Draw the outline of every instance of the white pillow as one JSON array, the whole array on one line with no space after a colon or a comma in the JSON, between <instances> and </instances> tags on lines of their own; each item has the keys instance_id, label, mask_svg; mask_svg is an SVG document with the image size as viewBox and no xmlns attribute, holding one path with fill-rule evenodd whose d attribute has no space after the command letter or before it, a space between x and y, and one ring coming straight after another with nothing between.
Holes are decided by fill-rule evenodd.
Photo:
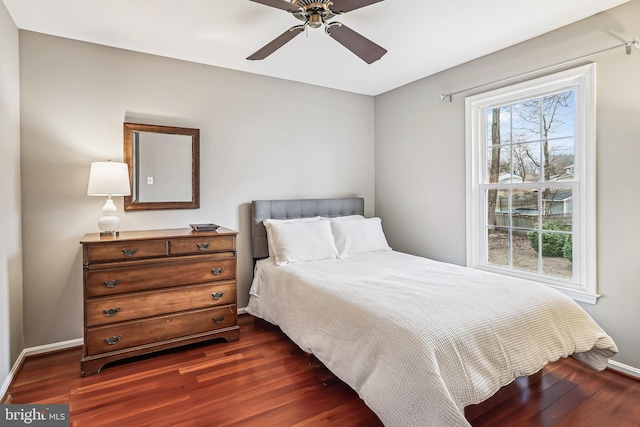
<instances>
[{"instance_id":1,"label":"white pillow","mask_svg":"<svg viewBox=\"0 0 640 427\"><path fill-rule=\"evenodd\" d=\"M334 237L336 247L341 258L371 252L392 250L388 244L382 228L380 218L375 217L373 218L342 220L331 219L331 226Z\"/></svg>"},{"instance_id":2,"label":"white pillow","mask_svg":"<svg viewBox=\"0 0 640 427\"><path fill-rule=\"evenodd\" d=\"M297 218L287 219L269 219L263 220L263 224L264 224L267 231L267 235L268 249L269 257L275 257L276 255L274 248L274 244L272 240L272 235L269 231L269 226L266 224L278 224L298 222L313 221L317 221L323 218L319 216L314 217Z\"/></svg>"},{"instance_id":3,"label":"white pillow","mask_svg":"<svg viewBox=\"0 0 640 427\"><path fill-rule=\"evenodd\" d=\"M313 220L286 222L266 220L264 222L276 264L281 265L296 262L338 258L338 252L335 245L331 229L331 221L320 218Z\"/></svg>"}]
</instances>

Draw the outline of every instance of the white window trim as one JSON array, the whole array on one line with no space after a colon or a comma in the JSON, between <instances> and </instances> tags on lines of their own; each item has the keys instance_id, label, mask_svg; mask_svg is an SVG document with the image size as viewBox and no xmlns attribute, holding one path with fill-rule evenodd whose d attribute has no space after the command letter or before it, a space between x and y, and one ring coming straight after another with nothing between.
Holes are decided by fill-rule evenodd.
<instances>
[{"instance_id":1,"label":"white window trim","mask_svg":"<svg viewBox=\"0 0 640 427\"><path fill-rule=\"evenodd\" d=\"M466 266L539 281L559 290L577 301L595 304L600 296L597 292L596 241L596 117L595 64L589 64L583 66L469 97L465 99L466 149L466 196L467 204L466 227ZM483 229L480 218L481 196L479 188L482 166L485 162L481 154L480 133L486 121L485 108L497 105L510 103L555 92L561 89L575 89L576 125L575 129L576 141L580 135L584 135L584 151L581 145L576 143L574 157L576 162L581 191L576 195L581 219L578 224L574 224L574 238L578 243L577 265L580 284L563 286L561 279L557 282L544 280L540 276L484 265L480 257L480 230Z\"/></svg>"}]
</instances>

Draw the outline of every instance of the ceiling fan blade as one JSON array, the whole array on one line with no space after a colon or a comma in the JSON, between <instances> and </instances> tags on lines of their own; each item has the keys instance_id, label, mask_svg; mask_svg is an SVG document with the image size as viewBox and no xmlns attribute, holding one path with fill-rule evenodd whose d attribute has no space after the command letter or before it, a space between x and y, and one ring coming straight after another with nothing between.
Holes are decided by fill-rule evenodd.
<instances>
[{"instance_id":1,"label":"ceiling fan blade","mask_svg":"<svg viewBox=\"0 0 640 427\"><path fill-rule=\"evenodd\" d=\"M331 10L335 13L344 13L367 6L384 0L333 0L333 4L331 6Z\"/></svg>"},{"instance_id":2,"label":"ceiling fan blade","mask_svg":"<svg viewBox=\"0 0 640 427\"><path fill-rule=\"evenodd\" d=\"M249 0L251 1L280 9L295 13L300 12L301 8L298 6L286 0Z\"/></svg>"},{"instance_id":3,"label":"ceiling fan blade","mask_svg":"<svg viewBox=\"0 0 640 427\"><path fill-rule=\"evenodd\" d=\"M301 25L299 26L295 26L286 31L275 39L245 59L250 60L261 60L266 58L303 31L305 26Z\"/></svg>"},{"instance_id":4,"label":"ceiling fan blade","mask_svg":"<svg viewBox=\"0 0 640 427\"><path fill-rule=\"evenodd\" d=\"M370 64L380 59L383 55L387 53L387 50L342 24L334 22L329 25L325 30L329 35L367 63Z\"/></svg>"}]
</instances>

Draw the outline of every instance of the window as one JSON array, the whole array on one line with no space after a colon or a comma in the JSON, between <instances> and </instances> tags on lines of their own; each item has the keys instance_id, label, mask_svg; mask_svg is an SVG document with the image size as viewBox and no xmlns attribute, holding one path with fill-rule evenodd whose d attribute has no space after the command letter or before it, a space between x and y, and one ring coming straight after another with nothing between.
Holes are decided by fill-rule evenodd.
<instances>
[{"instance_id":1,"label":"window","mask_svg":"<svg viewBox=\"0 0 640 427\"><path fill-rule=\"evenodd\" d=\"M467 150L467 266L538 281L557 288L577 300L592 303L597 301L595 244L595 66L592 64L466 98Z\"/></svg>"}]
</instances>

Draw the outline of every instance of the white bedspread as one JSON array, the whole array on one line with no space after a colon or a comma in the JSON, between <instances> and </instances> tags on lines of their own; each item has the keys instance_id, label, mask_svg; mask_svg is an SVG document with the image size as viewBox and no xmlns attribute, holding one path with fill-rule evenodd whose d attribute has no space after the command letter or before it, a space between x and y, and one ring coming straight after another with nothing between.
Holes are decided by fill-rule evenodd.
<instances>
[{"instance_id":1,"label":"white bedspread","mask_svg":"<svg viewBox=\"0 0 640 427\"><path fill-rule=\"evenodd\" d=\"M549 362L571 355L597 370L604 369L608 359L618 351L613 340L571 299L543 285L391 251L386 251L340 259L306 262L277 266L270 259L258 262L247 312L277 325L303 350L313 354L336 375L352 387L387 427L469 426L463 414L464 407L485 400L518 376L534 374Z\"/></svg>"}]
</instances>

